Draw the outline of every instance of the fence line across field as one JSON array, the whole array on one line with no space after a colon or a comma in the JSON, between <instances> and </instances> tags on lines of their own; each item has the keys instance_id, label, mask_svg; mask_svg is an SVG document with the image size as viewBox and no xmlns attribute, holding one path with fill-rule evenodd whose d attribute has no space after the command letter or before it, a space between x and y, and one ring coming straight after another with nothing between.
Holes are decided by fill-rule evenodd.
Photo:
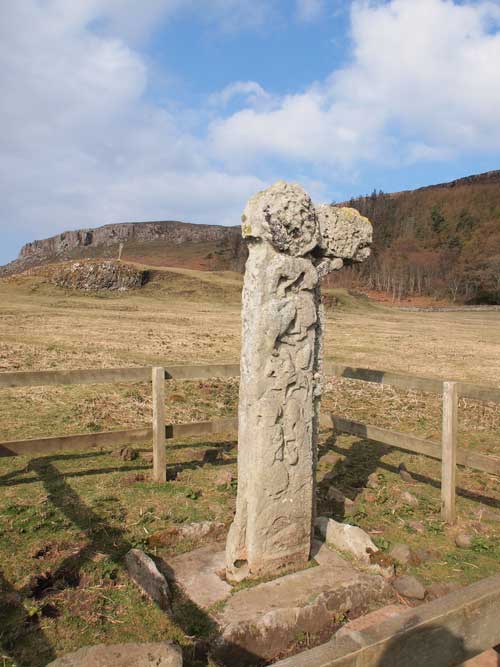
<instances>
[{"instance_id":1,"label":"fence line across field","mask_svg":"<svg viewBox=\"0 0 500 667\"><path fill-rule=\"evenodd\" d=\"M205 365L174 365L166 367L141 367L55 371L33 371L0 373L0 388L14 388L34 386L97 384L128 382L152 382L153 414L151 427L96 433L0 442L0 456L41 455L70 450L98 449L152 441L153 449L153 479L158 482L166 481L165 450L166 440L170 438L199 436L236 431L237 417L211 421L165 425L164 400L164 381L173 379L186 380L239 377L239 364L209 364ZM442 461L442 519L451 524L455 519L456 464L500 476L500 458L458 449L458 397L500 403L500 389L455 381L451 382L381 370L368 369L327 361L324 365L324 375L398 387L404 389L443 395L443 426L441 443L353 421L334 415L321 415L321 425L346 433L431 457Z\"/></svg>"}]
</instances>

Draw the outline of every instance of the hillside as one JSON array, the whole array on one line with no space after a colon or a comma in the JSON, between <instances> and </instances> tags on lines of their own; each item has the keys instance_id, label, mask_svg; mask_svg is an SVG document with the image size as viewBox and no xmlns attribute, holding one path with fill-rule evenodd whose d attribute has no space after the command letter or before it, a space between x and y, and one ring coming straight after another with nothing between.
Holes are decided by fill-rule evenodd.
<instances>
[{"instance_id":1,"label":"hillside","mask_svg":"<svg viewBox=\"0 0 500 667\"><path fill-rule=\"evenodd\" d=\"M329 285L387 294L394 301L419 297L468 303L500 303L500 171L493 171L449 182L391 194L374 191L371 195L354 198L346 203L371 219L374 225L374 243L372 256L368 262L345 270L327 279ZM172 221L109 224L95 229L68 231L44 240L37 240L23 246L17 260L0 269L0 275L7 275L45 264L75 259L117 258L121 243L123 248L122 258L129 262L155 267L175 267L206 271L242 271L247 253L238 226L202 225Z\"/></svg>"},{"instance_id":2,"label":"hillside","mask_svg":"<svg viewBox=\"0 0 500 667\"><path fill-rule=\"evenodd\" d=\"M242 246L239 227L227 227L219 225L205 225L171 221L108 224L98 228L67 231L49 238L28 243L21 248L18 258L0 269L0 274L18 273L30 268L45 264L73 259L114 258L118 256L120 244L123 244L122 258L132 262L157 266L176 266L204 270L225 270L232 269L241 270L242 264L240 257Z\"/></svg>"},{"instance_id":3,"label":"hillside","mask_svg":"<svg viewBox=\"0 0 500 667\"><path fill-rule=\"evenodd\" d=\"M426 295L469 303L500 303L500 171L493 171L442 184L391 194L375 192L368 196L353 198L348 203L371 219L374 225L374 245L372 257L367 263L353 270L341 279L363 288L391 293L394 299L415 295Z\"/></svg>"}]
</instances>

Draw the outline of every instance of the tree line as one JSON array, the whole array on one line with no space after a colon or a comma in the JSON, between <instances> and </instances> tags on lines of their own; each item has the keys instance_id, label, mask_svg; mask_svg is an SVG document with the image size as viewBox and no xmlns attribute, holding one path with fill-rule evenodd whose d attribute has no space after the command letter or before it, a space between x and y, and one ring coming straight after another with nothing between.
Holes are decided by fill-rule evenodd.
<instances>
[{"instance_id":1,"label":"tree line","mask_svg":"<svg viewBox=\"0 0 500 667\"><path fill-rule=\"evenodd\" d=\"M337 286L385 292L395 301L414 296L429 296L464 303L500 303L500 184L492 184L484 193L485 187L468 185L457 188L441 188L435 191L431 188L395 194L374 191L371 195L352 198L347 204L369 218L374 226L374 243L371 257L364 264L350 266L332 278Z\"/></svg>"}]
</instances>

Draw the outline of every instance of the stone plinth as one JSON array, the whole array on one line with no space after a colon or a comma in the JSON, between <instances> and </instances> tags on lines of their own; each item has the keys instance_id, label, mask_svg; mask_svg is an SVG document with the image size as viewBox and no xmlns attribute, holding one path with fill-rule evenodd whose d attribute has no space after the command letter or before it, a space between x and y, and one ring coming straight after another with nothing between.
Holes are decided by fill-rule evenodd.
<instances>
[{"instance_id":1,"label":"stone plinth","mask_svg":"<svg viewBox=\"0 0 500 667\"><path fill-rule=\"evenodd\" d=\"M262 659L270 660L293 647L301 633L308 633L315 637L328 637L345 614L356 616L375 606L379 606L392 596L391 588L383 577L362 572L322 543L313 540L312 554L316 565L249 588L234 592L232 587L222 579L224 559L223 544L217 543L177 556L167 562L168 575L193 603L206 611L219 627L220 633L213 646L216 655L224 665L254 665Z\"/></svg>"}]
</instances>

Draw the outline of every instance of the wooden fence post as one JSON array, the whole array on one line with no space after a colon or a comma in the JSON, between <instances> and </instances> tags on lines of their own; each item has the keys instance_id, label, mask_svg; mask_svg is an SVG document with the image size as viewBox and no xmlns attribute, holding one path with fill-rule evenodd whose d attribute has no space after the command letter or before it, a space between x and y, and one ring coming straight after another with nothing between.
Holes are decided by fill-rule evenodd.
<instances>
[{"instance_id":1,"label":"wooden fence post","mask_svg":"<svg viewBox=\"0 0 500 667\"><path fill-rule=\"evenodd\" d=\"M442 462L441 485L441 513L443 521L450 524L455 522L456 516L456 465L458 430L458 382L443 382L443 411L442 434Z\"/></svg>"},{"instance_id":2,"label":"wooden fence post","mask_svg":"<svg viewBox=\"0 0 500 667\"><path fill-rule=\"evenodd\" d=\"M165 416L164 400L165 398L165 369L162 367L152 367L152 388L153 410L152 424L153 434L153 480L156 482L166 482L166 452L165 447L166 443Z\"/></svg>"}]
</instances>

